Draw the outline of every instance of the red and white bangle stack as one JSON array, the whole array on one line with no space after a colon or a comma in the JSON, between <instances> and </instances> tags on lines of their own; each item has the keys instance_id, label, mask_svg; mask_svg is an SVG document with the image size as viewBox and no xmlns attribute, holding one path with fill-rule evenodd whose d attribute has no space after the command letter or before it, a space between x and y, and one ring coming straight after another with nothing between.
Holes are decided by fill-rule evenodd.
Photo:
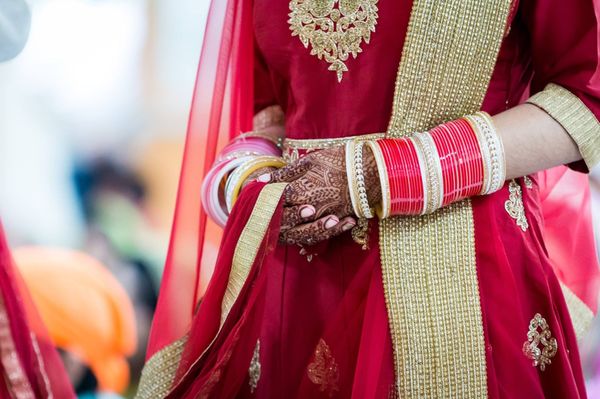
<instances>
[{"instance_id":1,"label":"red and white bangle stack","mask_svg":"<svg viewBox=\"0 0 600 399\"><path fill-rule=\"evenodd\" d=\"M365 142L366 146L371 150L377 163L382 191L382 202L376 207L377 215L381 218L397 215L421 215L431 213L444 206L475 195L483 195L497 191L503 186L506 174L504 152L501 140L496 131L489 115L481 112L438 126L428 132L415 134L409 138L395 139L383 139ZM355 170L358 166L356 162L349 164L354 155L349 155L356 147L348 144L346 153L348 178L352 201L362 205L354 208L358 217L368 217L363 209L371 209L367 201L366 206L359 190L352 188L357 185L352 182L363 173Z\"/></svg>"},{"instance_id":2,"label":"red and white bangle stack","mask_svg":"<svg viewBox=\"0 0 600 399\"><path fill-rule=\"evenodd\" d=\"M281 151L278 138L269 137L259 132L249 132L237 137L220 152L215 163L206 176L203 182L201 192L202 202L209 217L219 225L223 227L245 181L256 170L267 167L279 168L285 164L281 156Z\"/></svg>"}]
</instances>

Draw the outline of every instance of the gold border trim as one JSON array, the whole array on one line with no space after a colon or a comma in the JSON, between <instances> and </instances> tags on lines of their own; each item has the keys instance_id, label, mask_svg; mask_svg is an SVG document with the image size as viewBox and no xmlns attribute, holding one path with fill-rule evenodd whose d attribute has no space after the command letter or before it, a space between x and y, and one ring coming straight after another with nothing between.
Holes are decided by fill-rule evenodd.
<instances>
[{"instance_id":1,"label":"gold border trim","mask_svg":"<svg viewBox=\"0 0 600 399\"><path fill-rule=\"evenodd\" d=\"M549 83L544 90L536 94L527 100L527 103L535 105L546 112L554 119L563 126L563 127L576 143L589 170L600 162L600 123L592 111L575 95L568 90L554 83Z\"/></svg>"},{"instance_id":2,"label":"gold border trim","mask_svg":"<svg viewBox=\"0 0 600 399\"><path fill-rule=\"evenodd\" d=\"M380 247L384 285L393 345L397 387L400 398L486 398L488 394L484 336L476 265L474 224L471 205L468 199L425 216L389 218L381 222ZM387 134L393 137L406 136L479 110L488 86L503 36L511 0L484 2L477 0L452 1L434 0L415 0L396 81L392 115Z\"/></svg>"},{"instance_id":3,"label":"gold border trim","mask_svg":"<svg viewBox=\"0 0 600 399\"><path fill-rule=\"evenodd\" d=\"M198 358L197 363L211 347L221 332L223 325L247 278L268 228L287 183L277 183L264 186L259 195L251 215L242 232L235 249L227 287L222 300L220 327L212 341ZM147 361L142 373L136 399L154 399L163 398L169 394L173 389L174 378L188 337L185 336L157 352Z\"/></svg>"},{"instance_id":4,"label":"gold border trim","mask_svg":"<svg viewBox=\"0 0 600 399\"><path fill-rule=\"evenodd\" d=\"M151 399L164 398L169 392L172 386L175 375L178 369L180 360L188 338L187 335L182 338L168 345L156 353L148 359L142 370L138 390L135 397L137 399Z\"/></svg>"},{"instance_id":5,"label":"gold border trim","mask_svg":"<svg viewBox=\"0 0 600 399\"><path fill-rule=\"evenodd\" d=\"M591 325L594 318L594 314L590 308L570 289L565 285L561 283L561 286L564 297L570 316L577 339L580 340L585 336Z\"/></svg>"},{"instance_id":6,"label":"gold border trim","mask_svg":"<svg viewBox=\"0 0 600 399\"><path fill-rule=\"evenodd\" d=\"M241 290L245 283L261 244L264 238L271 220L287 184L285 183L275 183L264 186L259 195L252 213L241 234L235 249L228 284L222 301L221 322L221 326L223 324L238 297Z\"/></svg>"}]
</instances>

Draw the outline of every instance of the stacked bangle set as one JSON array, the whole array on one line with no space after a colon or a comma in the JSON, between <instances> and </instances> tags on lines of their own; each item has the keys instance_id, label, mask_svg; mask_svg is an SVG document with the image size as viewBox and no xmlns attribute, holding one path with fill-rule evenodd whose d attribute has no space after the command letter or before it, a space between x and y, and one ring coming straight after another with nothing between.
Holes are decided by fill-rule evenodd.
<instances>
[{"instance_id":1,"label":"stacked bangle set","mask_svg":"<svg viewBox=\"0 0 600 399\"><path fill-rule=\"evenodd\" d=\"M281 157L280 140L259 132L249 132L239 136L231 143L226 146L219 154L215 163L204 179L201 190L202 202L207 213L219 226L224 226L245 181L250 175L261 168L270 167L280 168L286 164Z\"/></svg>"},{"instance_id":2,"label":"stacked bangle set","mask_svg":"<svg viewBox=\"0 0 600 399\"><path fill-rule=\"evenodd\" d=\"M410 137L399 139L384 138L377 140L363 140L357 139L346 143L346 168L351 201L355 214L360 218L372 218L374 215L367 196L362 163L364 148L371 151L377 163L382 195L381 203L374 208L380 219L396 215L421 215L431 213L444 206L471 196L487 194L497 191L503 186L506 174L504 152L502 144L489 115L483 112L478 113L438 126L428 132L414 134Z\"/></svg>"},{"instance_id":3,"label":"stacked bangle set","mask_svg":"<svg viewBox=\"0 0 600 399\"><path fill-rule=\"evenodd\" d=\"M472 196L492 193L502 188L506 175L503 145L489 115L483 112L478 113L440 125L427 132L417 133L405 138L382 138L376 139L372 136L361 136L346 142L345 152L346 170L353 211L359 219L382 218L398 215L418 215L429 214L444 206ZM206 212L217 224L224 226L244 183L251 174L260 169L268 167L279 168L284 166L285 162L281 157L281 140L259 132L250 132L240 136L224 148L204 180L202 187L202 199ZM364 151L371 151L376 162L382 194L381 202L374 207L369 203L363 165L363 155Z\"/></svg>"}]
</instances>

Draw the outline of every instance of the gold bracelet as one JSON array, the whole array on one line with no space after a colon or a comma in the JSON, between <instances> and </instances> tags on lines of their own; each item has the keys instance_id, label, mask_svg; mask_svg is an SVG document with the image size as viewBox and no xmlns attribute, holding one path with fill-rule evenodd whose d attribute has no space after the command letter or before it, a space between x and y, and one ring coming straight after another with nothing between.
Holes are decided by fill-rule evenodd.
<instances>
[{"instance_id":1,"label":"gold bracelet","mask_svg":"<svg viewBox=\"0 0 600 399\"><path fill-rule=\"evenodd\" d=\"M259 169L269 167L281 168L286 165L282 158L271 156L258 156L244 163L234 170L227 180L225 191L226 195L225 196L226 203L229 213L232 210L241 190L243 184L248 177L254 172Z\"/></svg>"}]
</instances>

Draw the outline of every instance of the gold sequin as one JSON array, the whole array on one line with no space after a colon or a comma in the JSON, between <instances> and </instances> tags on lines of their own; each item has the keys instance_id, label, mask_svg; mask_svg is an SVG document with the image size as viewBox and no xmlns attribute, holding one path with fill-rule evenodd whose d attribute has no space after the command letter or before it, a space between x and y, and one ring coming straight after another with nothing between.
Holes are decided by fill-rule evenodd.
<instances>
[{"instance_id":1,"label":"gold sequin","mask_svg":"<svg viewBox=\"0 0 600 399\"><path fill-rule=\"evenodd\" d=\"M535 105L542 109L563 126L563 127L576 143L585 162L589 169L600 162L600 123L593 112L575 95L561 86L554 84L549 84L543 90L526 101Z\"/></svg>"},{"instance_id":2,"label":"gold sequin","mask_svg":"<svg viewBox=\"0 0 600 399\"><path fill-rule=\"evenodd\" d=\"M399 398L486 398L488 394L484 337L475 258L475 237L471 203L467 200L425 216L389 218L380 222L380 242L385 293L391 332ZM469 0L460 1L414 0L406 38L396 80L392 115L388 130L389 136L400 137L427 130L436 125L479 111L490 80L502 39L510 5L510 0L491 1Z\"/></svg>"},{"instance_id":3,"label":"gold sequin","mask_svg":"<svg viewBox=\"0 0 600 399\"><path fill-rule=\"evenodd\" d=\"M261 374L260 351L260 340L257 340L254 350L250 365L248 372L249 376L249 380L250 392L252 393L256 390Z\"/></svg>"},{"instance_id":4,"label":"gold sequin","mask_svg":"<svg viewBox=\"0 0 600 399\"><path fill-rule=\"evenodd\" d=\"M33 390L22 366L21 361L17 354L16 348L11 329L10 324L4 303L0 297L0 361L5 375L0 376L4 381L0 383L6 383L14 399L34 399L35 397Z\"/></svg>"},{"instance_id":5,"label":"gold sequin","mask_svg":"<svg viewBox=\"0 0 600 399\"><path fill-rule=\"evenodd\" d=\"M137 399L147 399L164 398L172 387L173 382L184 349L187 342L187 335L184 338L180 339L165 347L153 355L146 363L142 371L138 390L135 397Z\"/></svg>"},{"instance_id":6,"label":"gold sequin","mask_svg":"<svg viewBox=\"0 0 600 399\"><path fill-rule=\"evenodd\" d=\"M521 229L522 231L526 231L529 226L528 221L526 217L525 210L523 202L522 194L522 190L520 186L517 181L513 179L510 182L508 187L509 189L509 197L505 204L505 209L511 218L515 219L516 223Z\"/></svg>"},{"instance_id":7,"label":"gold sequin","mask_svg":"<svg viewBox=\"0 0 600 399\"><path fill-rule=\"evenodd\" d=\"M541 371L545 370L546 366L551 364L551 359L556 355L558 346L555 338L553 338L547 322L538 312L530 322L529 326L529 330L527 334L527 340L523 345L523 352L527 358L531 359L534 367L539 367Z\"/></svg>"},{"instance_id":8,"label":"gold sequin","mask_svg":"<svg viewBox=\"0 0 600 399\"><path fill-rule=\"evenodd\" d=\"M339 372L337 363L331 352L330 348L324 340L320 339L315 350L313 362L308 365L307 370L308 377L310 381L319 386L320 391L325 393L332 397L339 389Z\"/></svg>"},{"instance_id":9,"label":"gold sequin","mask_svg":"<svg viewBox=\"0 0 600 399\"><path fill-rule=\"evenodd\" d=\"M291 0L289 5L290 11L288 23L293 36L298 36L305 48L311 47L310 54L330 64L328 70L336 72L338 81L341 82L344 72L349 71L346 62L350 56L356 58L362 51L361 45L364 43L368 44L377 24L378 14L377 0Z\"/></svg>"}]
</instances>

